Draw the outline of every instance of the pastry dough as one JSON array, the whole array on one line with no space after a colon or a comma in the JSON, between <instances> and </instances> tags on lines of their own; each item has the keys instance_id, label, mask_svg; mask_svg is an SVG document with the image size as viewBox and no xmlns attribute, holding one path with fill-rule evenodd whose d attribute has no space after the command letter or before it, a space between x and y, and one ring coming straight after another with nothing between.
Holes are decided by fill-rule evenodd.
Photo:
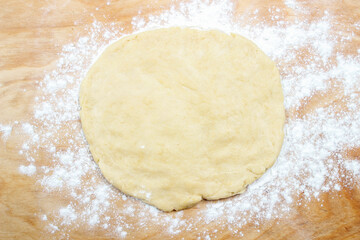
<instances>
[{"instance_id":1,"label":"pastry dough","mask_svg":"<svg viewBox=\"0 0 360 240\"><path fill-rule=\"evenodd\" d=\"M203 199L211 200L229 197L244 191L247 185L259 178L276 160L283 142L283 127L285 118L282 89L279 74L274 62L261 51L254 43L236 34L226 34L217 30L207 31L185 28L168 28L144 32L125 37L109 46L93 65L81 85L80 97L82 126L92 154L106 179L123 192L140 199L164 211L179 210L192 206Z\"/></svg>"}]
</instances>

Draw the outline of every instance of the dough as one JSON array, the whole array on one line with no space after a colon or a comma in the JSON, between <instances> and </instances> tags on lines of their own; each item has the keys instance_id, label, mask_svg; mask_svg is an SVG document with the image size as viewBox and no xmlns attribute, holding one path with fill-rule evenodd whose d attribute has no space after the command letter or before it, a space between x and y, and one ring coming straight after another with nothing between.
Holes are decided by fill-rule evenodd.
<instances>
[{"instance_id":1,"label":"dough","mask_svg":"<svg viewBox=\"0 0 360 240\"><path fill-rule=\"evenodd\" d=\"M278 71L274 63L252 42L236 34L229 35L219 31L205 31L186 28L168 28L145 32L125 37L108 47L91 68L82 83L80 92L81 116L82 126L92 154L106 179L123 192L140 199L164 211L178 210L190 207L204 199L212 200L224 198L243 192L247 185L259 178L275 161L280 151L283 139L284 112L282 88Z\"/></svg>"}]
</instances>

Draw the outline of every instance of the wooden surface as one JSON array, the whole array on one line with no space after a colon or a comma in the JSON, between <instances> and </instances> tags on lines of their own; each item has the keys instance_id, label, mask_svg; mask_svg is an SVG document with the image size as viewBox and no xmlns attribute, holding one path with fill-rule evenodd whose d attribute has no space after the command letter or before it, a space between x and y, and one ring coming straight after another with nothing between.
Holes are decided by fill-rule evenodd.
<instances>
[{"instance_id":1,"label":"wooden surface","mask_svg":"<svg viewBox=\"0 0 360 240\"><path fill-rule=\"evenodd\" d=\"M92 24L95 18L100 22L121 22L127 32L131 32L131 19L138 14L138 10L142 8L142 15L156 14L169 7L171 3L167 0L159 0L151 4L144 0L127 0L111 1L111 5L106 5L106 1L88 0L60 1L56 0L42 1L29 0L25 1L15 0L6 1L1 0L0 21L0 123L7 124L16 121L25 122L33 116L34 97L40 93L36 89L36 81L41 81L45 71L52 70L63 45L76 41L84 31L86 25ZM360 239L360 186L349 186L344 184L340 192L327 192L320 196L321 202L315 201L302 206L295 205L291 215L285 219L267 222L256 228L250 224L244 227L242 231L245 239ZM23 136L14 131L6 143L0 140L0 239L61 239L64 235L50 234L45 230L44 222L37 216L39 209L46 209L66 201L60 194L43 192L35 183L37 177L29 177L18 173L19 165L24 163L24 157L18 154ZM360 2L356 0L332 1L324 0L320 1L302 0L301 2L314 8L313 17L326 9L338 17L339 28L354 19L360 19ZM282 1L241 0L234 1L236 10L239 14L255 9L260 9L259 13L266 17L268 6L277 6L286 12L285 20L292 18L292 11L286 7ZM287 118L297 118L328 102L335 101L334 95L330 92L312 98L298 109L290 109L287 113ZM114 239L101 230L93 229L89 231L85 226L68 232L67 237L71 239ZM149 228L147 232L130 232L127 236L135 239L146 238L158 239L157 233L162 230ZM230 239L235 237L227 230L218 233L218 239ZM360 159L360 149L350 149L347 154L354 159ZM192 239L199 235L195 233L185 233L175 236L179 238ZM353 48L359 48L358 42L357 45L344 47L344 52L351 52ZM204 224L202 228L218 227ZM43 156L41 162L51 161Z\"/></svg>"}]
</instances>

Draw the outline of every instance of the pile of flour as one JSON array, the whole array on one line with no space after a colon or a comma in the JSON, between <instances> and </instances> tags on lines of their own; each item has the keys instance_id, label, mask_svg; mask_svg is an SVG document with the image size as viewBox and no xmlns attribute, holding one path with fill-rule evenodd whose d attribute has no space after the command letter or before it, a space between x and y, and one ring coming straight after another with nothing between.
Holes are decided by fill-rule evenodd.
<instances>
[{"instance_id":1,"label":"pile of flour","mask_svg":"<svg viewBox=\"0 0 360 240\"><path fill-rule=\"evenodd\" d=\"M284 21L285 9L274 6L267 8L269 18L260 18L258 13L265 9L253 9L241 15L235 15L235 7L231 1L207 2L195 0L169 8L156 16L135 16L132 21L133 32L171 26L190 26L238 33L252 40L269 56L276 62L281 74L287 115L284 144L276 164L257 181L249 186L246 192L238 196L221 201L204 203L191 215L186 211L164 213L135 199L126 196L110 186L103 177L91 157L79 121L79 110L78 95L80 83L92 63L108 44L124 36L124 29L115 24L104 24L96 21L87 29L87 33L76 42L63 46L55 69L37 83L42 94L36 97L32 121L26 122L16 122L0 126L0 133L4 142L8 138L14 125L21 125L23 133L29 136L22 144L19 153L27 162L19 167L19 172L35 179L39 188L54 194L59 193L68 200L66 204L50 211L39 211L37 216L44 221L50 233L60 232L66 237L69 232L80 227L84 229L101 228L110 236L127 237L133 231L146 231L153 228L163 229L163 235L174 236L184 231L195 233L197 237L209 239L219 231L228 230L237 236L243 236L242 227L250 223L256 226L270 220L285 218L292 210L294 205L306 205L306 201L321 201L319 197L321 193L340 190L344 187L350 187L360 182L360 161L347 157L345 150L360 147L360 99L358 90L360 86L360 48L345 55L340 47L352 42L356 32L360 31L360 21L346 26L341 34L333 30L335 17L325 11L320 18L309 21L299 21L310 15L310 10L293 0L286 2L286 9L294 14L293 22ZM343 95L335 96L338 101L331 101L297 116L292 113L304 109L314 96L325 94L334 87ZM200 227L212 223L219 228L199 231ZM39 161L36 156L42 150L48 161Z\"/></svg>"}]
</instances>

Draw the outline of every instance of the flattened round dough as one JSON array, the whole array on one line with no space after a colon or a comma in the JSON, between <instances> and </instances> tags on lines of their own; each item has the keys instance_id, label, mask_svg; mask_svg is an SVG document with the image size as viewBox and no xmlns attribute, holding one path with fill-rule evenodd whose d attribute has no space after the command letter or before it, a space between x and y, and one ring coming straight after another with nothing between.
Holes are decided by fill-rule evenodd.
<instances>
[{"instance_id":1,"label":"flattened round dough","mask_svg":"<svg viewBox=\"0 0 360 240\"><path fill-rule=\"evenodd\" d=\"M82 125L94 159L98 164L103 174L108 181L123 192L140 199L164 211L179 210L192 206L203 199L216 199L225 198L243 192L247 186L261 176L275 161L280 151L283 140L283 128L285 116L283 102L283 94L278 71L274 63L252 42L236 34L229 35L218 31L205 31L186 28L169 28L150 31L126 37L109 46L91 68L81 86L80 96Z\"/></svg>"}]
</instances>

